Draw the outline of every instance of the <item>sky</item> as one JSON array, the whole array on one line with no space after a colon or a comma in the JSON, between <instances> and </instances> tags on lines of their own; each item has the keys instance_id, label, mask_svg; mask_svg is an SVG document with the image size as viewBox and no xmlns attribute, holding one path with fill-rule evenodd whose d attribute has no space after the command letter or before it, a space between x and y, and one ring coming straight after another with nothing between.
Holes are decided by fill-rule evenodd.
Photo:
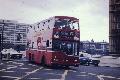
<instances>
[{"instance_id":1,"label":"sky","mask_svg":"<svg viewBox=\"0 0 120 80\"><path fill-rule=\"evenodd\" d=\"M83 41L89 40L89 41L93 39L95 41L99 41L97 42L103 41L103 40L108 42L109 40L109 3L108 1L110 0L0 0L0 19L16 20L21 23L33 24L34 23L39 22L42 20L46 19L50 17L57 16L70 16L75 17L79 19L80 27L80 40Z\"/></svg>"}]
</instances>

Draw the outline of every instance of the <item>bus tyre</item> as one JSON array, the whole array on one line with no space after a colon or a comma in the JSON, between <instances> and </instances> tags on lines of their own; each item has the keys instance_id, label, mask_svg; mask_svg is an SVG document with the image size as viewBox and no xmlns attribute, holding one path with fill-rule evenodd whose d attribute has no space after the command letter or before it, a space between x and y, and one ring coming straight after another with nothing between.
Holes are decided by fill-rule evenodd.
<instances>
[{"instance_id":1,"label":"bus tyre","mask_svg":"<svg viewBox=\"0 0 120 80\"><path fill-rule=\"evenodd\" d=\"M30 52L28 56L30 56L28 58L30 63L31 61L31 54Z\"/></svg>"},{"instance_id":2,"label":"bus tyre","mask_svg":"<svg viewBox=\"0 0 120 80\"><path fill-rule=\"evenodd\" d=\"M41 60L41 64L42 66L46 66L46 63L44 55Z\"/></svg>"}]
</instances>

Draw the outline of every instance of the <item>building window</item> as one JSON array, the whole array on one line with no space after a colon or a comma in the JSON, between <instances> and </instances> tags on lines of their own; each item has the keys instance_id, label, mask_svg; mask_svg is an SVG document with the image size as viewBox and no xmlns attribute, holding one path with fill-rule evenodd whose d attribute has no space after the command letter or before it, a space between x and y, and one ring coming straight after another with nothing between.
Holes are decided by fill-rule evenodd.
<instances>
[{"instance_id":1,"label":"building window","mask_svg":"<svg viewBox=\"0 0 120 80\"><path fill-rule=\"evenodd\" d=\"M117 29L120 29L120 23L117 23Z\"/></svg>"}]
</instances>

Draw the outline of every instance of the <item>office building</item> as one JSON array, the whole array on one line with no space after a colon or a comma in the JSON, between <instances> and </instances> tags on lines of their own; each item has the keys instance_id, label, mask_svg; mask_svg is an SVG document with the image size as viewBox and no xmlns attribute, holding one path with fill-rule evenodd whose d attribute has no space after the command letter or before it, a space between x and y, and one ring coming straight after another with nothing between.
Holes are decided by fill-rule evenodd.
<instances>
[{"instance_id":1,"label":"office building","mask_svg":"<svg viewBox=\"0 0 120 80\"><path fill-rule=\"evenodd\" d=\"M120 55L120 0L109 0L109 41L110 45L109 43L110 49L110 51L109 51L111 55L117 55L115 54Z\"/></svg>"},{"instance_id":2,"label":"office building","mask_svg":"<svg viewBox=\"0 0 120 80\"><path fill-rule=\"evenodd\" d=\"M1 18L0 23L0 30L1 38L3 34L3 48L12 48L10 47L15 48L16 48L17 45L21 45L21 47L24 47L24 49L27 43L26 35L28 27L29 27L29 25L22 23L18 23L17 21L9 20L2 20ZM19 40L17 39L20 38ZM2 43L2 38L1 41Z\"/></svg>"}]
</instances>

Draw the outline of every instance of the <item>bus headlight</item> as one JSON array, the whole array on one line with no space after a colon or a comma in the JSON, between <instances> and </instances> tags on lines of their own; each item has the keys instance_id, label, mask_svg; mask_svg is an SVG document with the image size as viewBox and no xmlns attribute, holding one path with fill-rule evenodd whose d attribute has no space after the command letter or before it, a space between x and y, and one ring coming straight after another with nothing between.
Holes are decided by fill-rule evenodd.
<instances>
[{"instance_id":1,"label":"bus headlight","mask_svg":"<svg viewBox=\"0 0 120 80\"><path fill-rule=\"evenodd\" d=\"M58 59L53 59L54 61L58 61Z\"/></svg>"},{"instance_id":2,"label":"bus headlight","mask_svg":"<svg viewBox=\"0 0 120 80\"><path fill-rule=\"evenodd\" d=\"M73 60L76 62L77 62L77 60Z\"/></svg>"},{"instance_id":3,"label":"bus headlight","mask_svg":"<svg viewBox=\"0 0 120 80\"><path fill-rule=\"evenodd\" d=\"M56 56L55 57L56 59Z\"/></svg>"},{"instance_id":4,"label":"bus headlight","mask_svg":"<svg viewBox=\"0 0 120 80\"><path fill-rule=\"evenodd\" d=\"M66 62L68 61L67 59Z\"/></svg>"},{"instance_id":5,"label":"bus headlight","mask_svg":"<svg viewBox=\"0 0 120 80\"><path fill-rule=\"evenodd\" d=\"M58 35L54 35L54 38L59 38L59 36Z\"/></svg>"}]
</instances>

